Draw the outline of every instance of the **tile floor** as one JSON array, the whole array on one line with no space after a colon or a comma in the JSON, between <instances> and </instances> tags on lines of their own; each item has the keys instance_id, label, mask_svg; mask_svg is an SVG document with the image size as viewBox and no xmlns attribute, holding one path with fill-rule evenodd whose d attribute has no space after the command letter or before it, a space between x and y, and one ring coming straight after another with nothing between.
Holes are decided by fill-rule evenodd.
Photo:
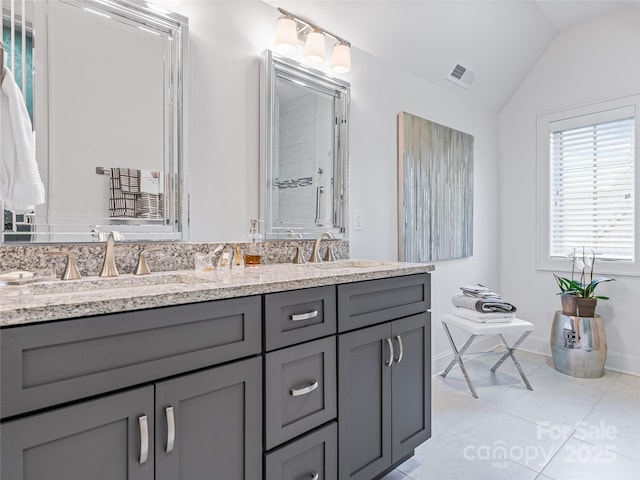
<instances>
[{"instance_id":1,"label":"tile floor","mask_svg":"<svg viewBox=\"0 0 640 480\"><path fill-rule=\"evenodd\" d=\"M445 378L437 375L432 378L432 438L417 449L413 457L386 476L383 480L481 480L485 479L534 480L599 480L605 478L620 480L640 478L640 378L608 371L600 379L581 379L561 374L554 369L550 358L522 351L516 354L535 391L527 391L510 359L493 375L489 370L497 358L493 355L464 361L479 397L475 399L470 394L463 376L457 367Z\"/></svg>"}]
</instances>

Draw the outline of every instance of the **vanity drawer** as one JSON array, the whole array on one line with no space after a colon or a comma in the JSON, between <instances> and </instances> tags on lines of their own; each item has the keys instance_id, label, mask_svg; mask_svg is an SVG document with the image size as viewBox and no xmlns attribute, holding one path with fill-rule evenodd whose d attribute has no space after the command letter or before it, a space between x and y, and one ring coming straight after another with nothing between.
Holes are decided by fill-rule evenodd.
<instances>
[{"instance_id":1,"label":"vanity drawer","mask_svg":"<svg viewBox=\"0 0 640 480\"><path fill-rule=\"evenodd\" d=\"M421 274L351 283L338 285L338 331L343 332L423 312L427 311L430 307L430 274Z\"/></svg>"},{"instance_id":2,"label":"vanity drawer","mask_svg":"<svg viewBox=\"0 0 640 480\"><path fill-rule=\"evenodd\" d=\"M337 424L333 422L325 426L265 455L265 480L311 480L315 478L319 480L333 480L337 478Z\"/></svg>"},{"instance_id":3,"label":"vanity drawer","mask_svg":"<svg viewBox=\"0 0 640 480\"><path fill-rule=\"evenodd\" d=\"M326 286L265 295L265 350L270 351L283 347L333 334L336 332L336 301L335 286Z\"/></svg>"},{"instance_id":4,"label":"vanity drawer","mask_svg":"<svg viewBox=\"0 0 640 480\"><path fill-rule=\"evenodd\" d=\"M261 348L261 296L254 296L113 314L2 329L0 335L2 388L0 400L2 418L178 374L259 353Z\"/></svg>"},{"instance_id":5,"label":"vanity drawer","mask_svg":"<svg viewBox=\"0 0 640 480\"><path fill-rule=\"evenodd\" d=\"M265 354L265 446L267 450L335 418L337 411L337 390L336 345L335 336L326 338Z\"/></svg>"}]
</instances>

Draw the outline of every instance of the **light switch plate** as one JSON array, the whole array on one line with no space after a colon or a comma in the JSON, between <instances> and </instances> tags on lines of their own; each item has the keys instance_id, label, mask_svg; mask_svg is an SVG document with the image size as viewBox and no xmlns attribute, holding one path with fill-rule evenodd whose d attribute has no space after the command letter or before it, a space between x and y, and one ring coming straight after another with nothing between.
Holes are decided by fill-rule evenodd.
<instances>
[{"instance_id":1,"label":"light switch plate","mask_svg":"<svg viewBox=\"0 0 640 480\"><path fill-rule=\"evenodd\" d=\"M361 209L354 209L352 213L353 225L353 230L356 231L362 231L363 229L363 210Z\"/></svg>"}]
</instances>

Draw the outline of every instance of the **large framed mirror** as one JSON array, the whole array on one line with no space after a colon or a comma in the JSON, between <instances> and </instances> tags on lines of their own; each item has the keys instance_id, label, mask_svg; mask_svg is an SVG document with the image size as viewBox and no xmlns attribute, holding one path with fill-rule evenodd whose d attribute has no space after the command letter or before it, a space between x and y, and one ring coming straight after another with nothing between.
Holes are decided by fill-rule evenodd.
<instances>
[{"instance_id":1,"label":"large framed mirror","mask_svg":"<svg viewBox=\"0 0 640 480\"><path fill-rule=\"evenodd\" d=\"M184 104L187 63L188 19L146 3L132 0L3 0L3 41L9 65L19 64L24 56L27 70L16 76L34 87L27 95L36 137L36 158L45 189L46 203L30 208L4 208L3 242L88 242L100 240L100 233L118 230L127 241L182 240L187 238L187 200L183 132ZM23 29L29 43L21 42Z\"/></svg>"},{"instance_id":2,"label":"large framed mirror","mask_svg":"<svg viewBox=\"0 0 640 480\"><path fill-rule=\"evenodd\" d=\"M348 136L350 87L348 83L267 50L262 54L261 85L261 182L260 211L265 223L266 238L283 238L292 236L315 237L320 232L329 231L337 238L346 238L348 211Z\"/></svg>"}]
</instances>

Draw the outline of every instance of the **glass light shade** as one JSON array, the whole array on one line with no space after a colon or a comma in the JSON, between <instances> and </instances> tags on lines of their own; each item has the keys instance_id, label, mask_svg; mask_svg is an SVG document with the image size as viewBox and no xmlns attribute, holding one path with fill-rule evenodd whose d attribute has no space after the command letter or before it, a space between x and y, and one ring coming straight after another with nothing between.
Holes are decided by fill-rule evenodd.
<instances>
[{"instance_id":1,"label":"glass light shade","mask_svg":"<svg viewBox=\"0 0 640 480\"><path fill-rule=\"evenodd\" d=\"M307 61L315 64L324 62L326 57L325 37L320 31L313 31L308 34L304 49L304 56Z\"/></svg>"},{"instance_id":2,"label":"glass light shade","mask_svg":"<svg viewBox=\"0 0 640 480\"><path fill-rule=\"evenodd\" d=\"M279 18L277 24L274 45L274 49L283 52L291 52L296 50L298 44L296 22L292 18L284 17L285 16Z\"/></svg>"},{"instance_id":3,"label":"glass light shade","mask_svg":"<svg viewBox=\"0 0 640 480\"><path fill-rule=\"evenodd\" d=\"M330 68L331 72L335 73L340 74L348 73L351 69L351 63L350 48L347 44L339 43L334 46L332 53Z\"/></svg>"}]
</instances>

